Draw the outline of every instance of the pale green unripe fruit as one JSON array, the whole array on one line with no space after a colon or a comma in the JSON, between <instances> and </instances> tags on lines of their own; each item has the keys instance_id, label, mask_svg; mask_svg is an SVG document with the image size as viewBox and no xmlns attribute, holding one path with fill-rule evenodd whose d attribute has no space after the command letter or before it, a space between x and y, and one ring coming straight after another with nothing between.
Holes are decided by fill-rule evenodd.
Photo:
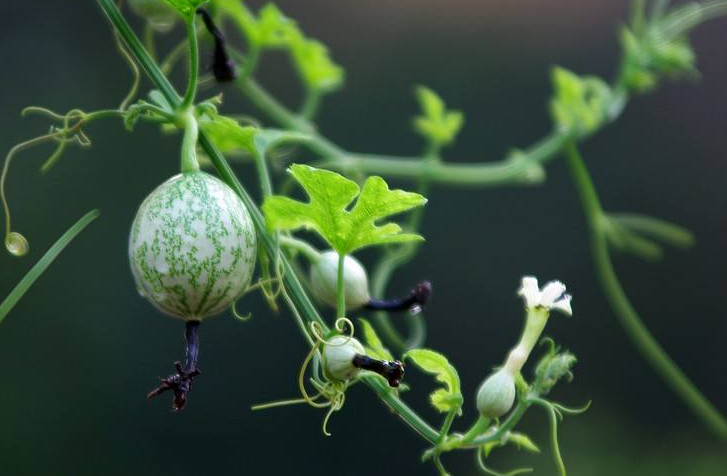
<instances>
[{"instance_id":1,"label":"pale green unripe fruit","mask_svg":"<svg viewBox=\"0 0 727 476\"><path fill-rule=\"evenodd\" d=\"M139 293L162 312L186 320L201 320L227 309L247 288L253 275L256 255L256 238L254 228L246 207L232 189L216 178L203 172L190 172L173 177L159 186L142 202L133 223L129 241L129 255L131 268Z\"/></svg>"},{"instance_id":2,"label":"pale green unripe fruit","mask_svg":"<svg viewBox=\"0 0 727 476\"><path fill-rule=\"evenodd\" d=\"M512 407L514 403L516 392L515 384L513 376L504 368L494 373L487 378L480 387L477 394L477 407L481 415L490 419L498 418L508 412Z\"/></svg>"},{"instance_id":3,"label":"pale green unripe fruit","mask_svg":"<svg viewBox=\"0 0 727 476\"><path fill-rule=\"evenodd\" d=\"M156 30L164 32L170 30L176 20L180 18L178 13L164 0L128 0L130 7L139 15L147 19Z\"/></svg>"},{"instance_id":4,"label":"pale green unripe fruit","mask_svg":"<svg viewBox=\"0 0 727 476\"><path fill-rule=\"evenodd\" d=\"M320 301L332 307L336 306L338 262L339 256L337 252L331 250L321 253L319 260L311 266L310 278L314 293ZM346 307L350 310L359 308L368 303L370 299L367 274L362 264L351 256L346 255L344 263L344 286Z\"/></svg>"},{"instance_id":5,"label":"pale green unripe fruit","mask_svg":"<svg viewBox=\"0 0 727 476\"><path fill-rule=\"evenodd\" d=\"M324 372L330 379L338 381L346 381L356 377L361 370L353 365L354 358L357 354L364 355L365 351L361 343L354 338L350 338L347 336L338 335L329 339L323 348L323 356Z\"/></svg>"}]
</instances>

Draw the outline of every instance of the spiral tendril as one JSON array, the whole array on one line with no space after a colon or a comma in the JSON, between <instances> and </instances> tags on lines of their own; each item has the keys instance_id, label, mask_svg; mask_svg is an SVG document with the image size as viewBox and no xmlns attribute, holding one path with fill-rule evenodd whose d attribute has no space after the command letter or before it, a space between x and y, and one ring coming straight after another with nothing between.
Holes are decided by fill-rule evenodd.
<instances>
[{"instance_id":1,"label":"spiral tendril","mask_svg":"<svg viewBox=\"0 0 727 476\"><path fill-rule=\"evenodd\" d=\"M21 234L17 232L10 232L6 234L4 242L6 248L9 253L15 256L20 257L25 256L29 251L29 244L27 239Z\"/></svg>"}]
</instances>

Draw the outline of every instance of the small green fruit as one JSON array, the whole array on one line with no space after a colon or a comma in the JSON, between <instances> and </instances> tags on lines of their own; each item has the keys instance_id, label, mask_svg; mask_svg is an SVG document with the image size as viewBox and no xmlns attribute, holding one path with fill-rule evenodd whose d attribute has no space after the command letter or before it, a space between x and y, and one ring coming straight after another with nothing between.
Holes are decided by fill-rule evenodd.
<instances>
[{"instance_id":1,"label":"small green fruit","mask_svg":"<svg viewBox=\"0 0 727 476\"><path fill-rule=\"evenodd\" d=\"M481 415L489 419L498 418L508 412L512 407L514 403L516 392L515 383L512 375L504 368L494 373L487 378L479 388L477 396L477 407Z\"/></svg>"},{"instance_id":2,"label":"small green fruit","mask_svg":"<svg viewBox=\"0 0 727 476\"><path fill-rule=\"evenodd\" d=\"M364 347L357 339L346 336L339 335L333 337L327 341L323 348L323 361L325 374L332 380L343 382L355 378L361 370L354 365L354 358L358 355L364 355L365 351Z\"/></svg>"},{"instance_id":3,"label":"small green fruit","mask_svg":"<svg viewBox=\"0 0 727 476\"><path fill-rule=\"evenodd\" d=\"M338 263L339 256L337 252L333 250L322 252L319 260L311 268L310 278L314 293L320 301L335 308L336 304ZM344 285L346 305L348 310L360 308L370 301L370 297L368 289L368 280L366 272L362 264L351 256L346 256L344 263Z\"/></svg>"}]
</instances>

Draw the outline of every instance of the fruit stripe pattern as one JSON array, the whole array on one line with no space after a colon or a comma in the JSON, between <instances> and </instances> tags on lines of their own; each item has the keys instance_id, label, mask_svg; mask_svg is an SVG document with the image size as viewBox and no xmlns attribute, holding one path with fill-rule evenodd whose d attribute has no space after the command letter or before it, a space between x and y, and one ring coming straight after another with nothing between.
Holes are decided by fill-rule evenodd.
<instances>
[{"instance_id":1,"label":"fruit stripe pattern","mask_svg":"<svg viewBox=\"0 0 727 476\"><path fill-rule=\"evenodd\" d=\"M148 299L162 312L188 320L199 320L218 313L228 307L249 285L255 262L256 241L249 214L240 200L226 184L202 171L176 175L159 186L141 205L134 222L129 245L129 254L134 277L140 294Z\"/></svg>"}]
</instances>

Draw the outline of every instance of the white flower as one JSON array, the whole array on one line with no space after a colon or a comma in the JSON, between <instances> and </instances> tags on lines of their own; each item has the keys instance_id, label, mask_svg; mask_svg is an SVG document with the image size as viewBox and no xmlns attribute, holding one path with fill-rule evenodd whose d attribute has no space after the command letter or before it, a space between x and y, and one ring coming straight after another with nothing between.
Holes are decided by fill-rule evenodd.
<instances>
[{"instance_id":1,"label":"white flower","mask_svg":"<svg viewBox=\"0 0 727 476\"><path fill-rule=\"evenodd\" d=\"M553 309L557 310L571 317L572 311L570 302L571 296L565 293L566 286L559 281L552 281L546 284L541 292L536 277L523 277L521 287L518 292L518 295L523 296L527 309L544 308L549 311Z\"/></svg>"}]
</instances>

